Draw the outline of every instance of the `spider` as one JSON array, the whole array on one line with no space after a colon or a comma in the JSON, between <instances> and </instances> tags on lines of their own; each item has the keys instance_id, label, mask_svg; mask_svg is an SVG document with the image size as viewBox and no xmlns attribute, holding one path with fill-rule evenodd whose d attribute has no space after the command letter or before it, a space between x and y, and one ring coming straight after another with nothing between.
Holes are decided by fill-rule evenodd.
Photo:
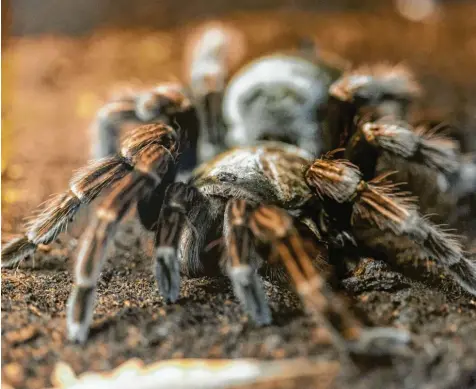
<instances>
[{"instance_id":1,"label":"spider","mask_svg":"<svg viewBox=\"0 0 476 389\"><path fill-rule=\"evenodd\" d=\"M460 154L444 142L414 131L406 125L397 126L405 117L409 102L415 95L409 75L388 68L355 81L351 73L345 73L333 83L333 76L306 59L278 55L251 65L223 92L223 117L228 132L215 143L205 134L207 153L217 154L190 172L200 158L201 138L211 111L196 103L197 95L176 84L163 85L149 92L110 103L100 113L98 159L74 175L68 191L58 195L45 205L26 227L25 234L2 247L2 266L15 264L35 251L39 244L49 244L65 229L78 210L102 194L94 216L80 240L74 272L75 283L67 305L67 330L71 341L86 342L93 315L96 286L109 244L118 225L131 207L137 206L139 219L145 228L155 232L154 264L159 291L166 302L175 302L179 296L181 273L200 276L209 268L218 268L230 278L236 296L249 316L258 324L269 324L272 319L258 270L269 268L283 269L301 298L306 309L327 326L332 333L343 333L346 339L356 340L364 333L360 321L347 306L345 299L327 284L328 262L335 265L340 259L335 253L345 248L357 255L369 252L393 260L431 258L472 294L476 294L476 265L465 256L457 237L439 228L419 213L416 203L384 175L377 175L380 157L409 159L433 172L442 170L441 155L456 163L452 172L462 170ZM223 255L217 261L203 255L206 244L223 237ZM126 134L118 149L117 143L119 123L131 119L142 124ZM357 152L361 143L376 150L368 161ZM272 64L283 72L275 71L276 78L256 76ZM320 151L344 145L347 159L337 158L340 149L322 155ZM329 122L322 120L325 105ZM328 102L324 88L329 88L331 98ZM239 146L221 152L235 143ZM367 86L371 93L363 93Z\"/></svg>"}]
</instances>

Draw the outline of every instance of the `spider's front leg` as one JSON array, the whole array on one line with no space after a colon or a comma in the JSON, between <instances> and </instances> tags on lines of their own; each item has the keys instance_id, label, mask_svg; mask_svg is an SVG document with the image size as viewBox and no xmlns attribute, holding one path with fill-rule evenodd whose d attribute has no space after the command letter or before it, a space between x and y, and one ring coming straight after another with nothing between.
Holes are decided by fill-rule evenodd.
<instances>
[{"instance_id":1,"label":"spider's front leg","mask_svg":"<svg viewBox=\"0 0 476 389\"><path fill-rule=\"evenodd\" d=\"M147 192L151 192L159 186L170 167L175 161L180 148L175 131L166 125L150 125L140 127L131 133L123 143L121 152L123 157L130 165L132 170L118 182L101 202L96 211L96 217L83 234L79 246L75 269L75 284L68 303L67 313L68 335L71 340L81 342L86 340L93 314L95 289L100 272L104 262L107 247L115 233L118 224L131 206Z\"/></svg>"},{"instance_id":2,"label":"spider's front leg","mask_svg":"<svg viewBox=\"0 0 476 389\"><path fill-rule=\"evenodd\" d=\"M328 205L326 209L336 217L345 208L349 209L348 223L358 243L373 250L401 260L411 257L415 259L430 258L451 273L461 286L471 293L476 295L476 263L465 257L464 252L456 237L440 229L419 214L415 205L406 193L397 192L396 185L385 181L385 175L368 182L362 180L362 175L356 166L345 160L335 160L325 157L314 162L306 172L306 181Z\"/></svg>"},{"instance_id":3,"label":"spider's front leg","mask_svg":"<svg viewBox=\"0 0 476 389\"><path fill-rule=\"evenodd\" d=\"M180 271L194 274L199 272L200 262L199 256L203 248L210 225L214 219L213 215L210 213L209 202L194 186L182 183L173 183L167 189L159 218L156 227L155 256L156 277L160 293L166 302L174 302L179 298L180 284ZM183 265L180 270L180 261Z\"/></svg>"},{"instance_id":4,"label":"spider's front leg","mask_svg":"<svg viewBox=\"0 0 476 389\"><path fill-rule=\"evenodd\" d=\"M328 272L328 267L317 258L319 250L315 243L315 236L311 233L312 239L307 240L297 228L291 216L283 209L273 206L265 205L254 207L241 200L232 199L228 206L228 220L227 259L228 273L233 283L236 294L243 306L252 317L259 316L262 320L269 311L262 287L262 282L256 272L257 266L253 252L255 248L260 255L260 259L272 265L273 259L277 260L283 265L302 301L307 312L320 324L326 328L339 352L343 362L353 364L348 354L372 355L391 354L410 341L408 333L390 328L366 328L350 309L344 297L332 291L323 275ZM386 346L379 350L376 344ZM244 228L247 223L248 229Z\"/></svg>"},{"instance_id":5,"label":"spider's front leg","mask_svg":"<svg viewBox=\"0 0 476 389\"><path fill-rule=\"evenodd\" d=\"M108 244L115 234L117 226L127 211L147 185L147 178L142 176L135 177L132 173L119 182L101 203L96 212L96 216L81 237L74 273L75 283L67 305L67 326L69 339L81 343L86 340L93 314L96 284L103 265Z\"/></svg>"},{"instance_id":6,"label":"spider's front leg","mask_svg":"<svg viewBox=\"0 0 476 389\"><path fill-rule=\"evenodd\" d=\"M325 325L337 342L341 342L341 333L347 340L354 340L358 337L360 330L360 324L350 311L343 298L332 291L328 285L326 280L316 268L316 264L323 259L311 257L311 252L315 255L318 251L314 244L312 250L308 247L313 242L305 242L294 224L293 219L288 213L281 209L273 206L260 206L252 214L249 223L250 228L256 238L263 244L271 247L274 254L284 266L307 311L321 323Z\"/></svg>"},{"instance_id":7,"label":"spider's front leg","mask_svg":"<svg viewBox=\"0 0 476 389\"><path fill-rule=\"evenodd\" d=\"M69 339L84 343L88 333L94 305L94 294L98 276L105 258L106 248L115 232L116 226L133 203L159 186L171 167L175 165L182 147L181 141L184 137L180 132L177 134L173 128L163 124L154 124L136 128L122 143L121 155L104 159L94 163L74 177L70 185L71 189L67 192L58 196L42 210L27 228L25 236L2 247L2 265L15 263L34 251L39 243L46 244L52 242L74 216L79 207L88 203L98 196L103 190L115 184L97 208L96 216L82 236L80 241L75 269L75 285L68 304L67 315Z\"/></svg>"},{"instance_id":8,"label":"spider's front leg","mask_svg":"<svg viewBox=\"0 0 476 389\"><path fill-rule=\"evenodd\" d=\"M166 125L156 124L136 128L124 141L120 155L113 156L94 161L84 168L79 170L73 177L69 184L70 189L64 193L56 195L36 211L30 222L26 223L24 235L5 244L2 248L2 266L12 266L34 253L40 244L47 245L54 241L60 233L66 230L67 226L74 218L79 209L87 205L101 194L103 190L109 188L120 180L131 174L135 174L144 170L146 174L153 174L156 180L160 182L170 162L176 160L182 146L183 135L178 136L174 129ZM157 163L157 172L147 173L148 163ZM157 158L157 160L147 161L151 158Z\"/></svg>"},{"instance_id":9,"label":"spider's front leg","mask_svg":"<svg viewBox=\"0 0 476 389\"><path fill-rule=\"evenodd\" d=\"M152 88L134 91L106 104L98 111L92 141L94 158L104 158L118 153L120 133L123 126L128 123L137 124L164 123L171 126L178 126L186 129L187 139L181 139L182 143L189 142L189 147L184 149L180 161L179 171L190 173L197 164L198 120L197 113L189 98L185 94L182 86L175 83L164 83Z\"/></svg>"},{"instance_id":10,"label":"spider's front leg","mask_svg":"<svg viewBox=\"0 0 476 389\"><path fill-rule=\"evenodd\" d=\"M242 34L230 26L219 23L209 23L193 35L185 52L186 74L189 84L192 100L197 109L201 129L200 140L200 157L202 161L207 161L227 148L225 140L226 131L222 113L222 103L224 93L231 69L243 57L244 41Z\"/></svg>"},{"instance_id":11,"label":"spider's front leg","mask_svg":"<svg viewBox=\"0 0 476 389\"><path fill-rule=\"evenodd\" d=\"M446 221L454 208L458 199L469 195L476 190L476 159L461 155L457 142L443 135L422 128L413 129L407 124L386 119L382 119L374 122L362 122L358 124L357 130L350 140L343 156L360 167L364 180L369 180L378 175L388 172L396 172L391 175L392 182L405 182L404 189L409 190L418 197L420 205L425 212L437 211L439 217Z\"/></svg>"},{"instance_id":12,"label":"spider's front leg","mask_svg":"<svg viewBox=\"0 0 476 389\"><path fill-rule=\"evenodd\" d=\"M407 119L411 105L421 94L421 89L412 72L404 66L400 65L394 66L383 64L379 64L371 66L364 66L346 72L329 87L329 99L327 117L327 126L324 133L324 142L327 151L346 146L356 129L358 117L368 120L377 120L384 117L388 117L398 120L403 120Z\"/></svg>"},{"instance_id":13,"label":"spider's front leg","mask_svg":"<svg viewBox=\"0 0 476 389\"><path fill-rule=\"evenodd\" d=\"M272 320L271 314L263 288L261 279L258 273L258 269L261 261L255 249L252 232L249 228L249 219L255 207L243 200L230 200L227 205L225 212L224 227L224 236L226 244L226 271L232 283L235 294L243 305L245 310L256 323L260 325L270 324Z\"/></svg>"},{"instance_id":14,"label":"spider's front leg","mask_svg":"<svg viewBox=\"0 0 476 389\"><path fill-rule=\"evenodd\" d=\"M227 209L225 233L227 248L227 266L228 274L233 284L235 293L247 312L259 324L267 324L271 322L271 316L263 289L261 279L257 273L260 260L272 265L273 259L279 260L286 270L307 311L316 319L327 328L340 350L347 354L347 347L341 335L350 340L358 339L360 331L360 323L350 312L343 299L332 291L316 268L317 258L312 258L309 252L317 253L316 246L310 251L309 242L306 243L294 225L293 219L285 210L272 206L265 206L254 207L241 200L234 199L229 202ZM256 253L260 253L260 258L256 258Z\"/></svg>"}]
</instances>

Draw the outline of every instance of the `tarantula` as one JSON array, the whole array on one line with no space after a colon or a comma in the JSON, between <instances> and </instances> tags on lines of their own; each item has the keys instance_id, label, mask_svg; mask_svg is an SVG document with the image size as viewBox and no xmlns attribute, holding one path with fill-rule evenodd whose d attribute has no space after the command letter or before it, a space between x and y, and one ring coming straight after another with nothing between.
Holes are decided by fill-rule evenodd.
<instances>
[{"instance_id":1,"label":"tarantula","mask_svg":"<svg viewBox=\"0 0 476 389\"><path fill-rule=\"evenodd\" d=\"M180 290L180 274L201 275L207 268L220 268L230 279L236 296L246 311L258 325L271 323L272 317L258 271L280 262L308 310L348 339L358 339L363 330L342 297L328 288L326 261L320 259L328 248L332 265L341 259L332 254L345 248L357 255L370 252L385 258L400 260L431 257L471 293L476 294L476 265L465 256L457 238L434 225L418 213L415 201L387 180L388 174L376 175L386 169L379 167L384 156L390 161L402 159L424 168L425 174L443 174L446 179L451 174L469 171L456 149L430 134L422 135L403 123L409 103L417 90L407 84L410 74L386 67L386 71L368 72L366 77L354 72L345 73L334 83L332 74L308 59L282 56L266 57L233 80L224 92L224 121L229 131L215 139L205 136L208 152L246 142L197 165L203 132L212 121L207 93L193 94L178 85L166 84L151 91L110 103L101 111L97 155L102 157L81 170L70 181L70 190L53 198L26 227L25 235L2 247L2 265L11 265L32 254L40 244L49 244L63 231L80 208L104 193L95 215L81 238L74 270L75 284L67 306L67 323L70 340L85 342L93 314L96 284L105 258L106 250L122 217L137 203L138 217L146 229L156 232L154 256L158 289L166 302L176 302ZM124 119L138 122L158 122L141 125L126 134L117 153L118 126ZM222 237L224 243L223 255L219 261L204 255L206 244ZM351 160L335 158L340 149L320 156L321 150L345 145L344 153ZM359 151L362 144L374 151L365 159ZM266 77L261 76L262 69L278 68ZM451 171L445 176L446 161L452 161ZM331 99L324 93L329 86ZM177 182L179 176L187 182Z\"/></svg>"}]
</instances>

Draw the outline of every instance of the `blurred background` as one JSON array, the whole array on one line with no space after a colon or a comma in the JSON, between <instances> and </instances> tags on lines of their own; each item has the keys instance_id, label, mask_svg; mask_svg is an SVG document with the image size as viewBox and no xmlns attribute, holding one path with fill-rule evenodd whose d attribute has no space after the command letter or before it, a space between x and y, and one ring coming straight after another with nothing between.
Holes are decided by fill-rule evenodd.
<instances>
[{"instance_id":1,"label":"blurred background","mask_svg":"<svg viewBox=\"0 0 476 389\"><path fill-rule=\"evenodd\" d=\"M40 7L37 0L17 0L2 2L8 13L10 33L17 36L51 33L74 35L85 35L99 28L167 28L207 18L219 18L231 12L240 11L244 12L270 10L288 12L296 11L307 12L337 12L370 11L393 8L403 16L414 21L423 20L431 16L443 2L454 5L465 1L457 0L390 0L386 1L374 0L326 0L322 1L308 0L242 0L233 4L225 0L179 0L175 1L165 0L140 0L133 2L126 0L84 0L79 2L74 0L42 0Z\"/></svg>"}]
</instances>

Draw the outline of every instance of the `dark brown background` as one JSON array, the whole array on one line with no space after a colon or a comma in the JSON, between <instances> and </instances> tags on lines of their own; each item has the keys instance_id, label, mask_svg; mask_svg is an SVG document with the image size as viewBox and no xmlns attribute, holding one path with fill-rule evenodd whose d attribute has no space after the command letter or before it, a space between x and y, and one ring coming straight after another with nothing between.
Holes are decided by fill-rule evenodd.
<instances>
[{"instance_id":1,"label":"dark brown background","mask_svg":"<svg viewBox=\"0 0 476 389\"><path fill-rule=\"evenodd\" d=\"M11 34L16 35L28 35L48 33L58 33L72 35L87 34L100 27L109 27L132 28L142 27L147 28L161 28L172 27L185 23L192 22L205 18L218 18L231 12L266 10L267 9L291 12L296 11L328 12L362 10L374 10L391 6L391 1L369 0L328 0L324 1L306 0L242 0L233 2L225 0L140 0L136 1L122 0L41 0L16 0L4 2L10 8Z\"/></svg>"}]
</instances>

